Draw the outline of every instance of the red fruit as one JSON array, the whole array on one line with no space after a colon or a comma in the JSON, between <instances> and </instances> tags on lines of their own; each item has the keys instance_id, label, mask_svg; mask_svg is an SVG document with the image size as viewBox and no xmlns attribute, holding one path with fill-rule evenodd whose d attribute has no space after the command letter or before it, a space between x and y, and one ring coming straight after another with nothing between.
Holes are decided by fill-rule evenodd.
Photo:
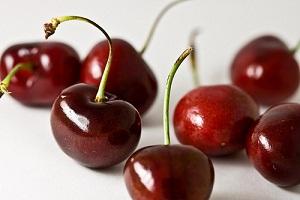
<instances>
[{"instance_id":1,"label":"red fruit","mask_svg":"<svg viewBox=\"0 0 300 200\"><path fill-rule=\"evenodd\" d=\"M41 42L37 43L27 43L14 45L5 50L1 58L0 71L1 80L3 79L13 67L19 63L23 63L28 62L33 64L33 70L29 71L19 71L10 83L9 91L13 93L10 95L23 104L30 106L51 106L55 99L63 89L79 81L80 71L80 65L81 67L79 56L73 48L63 43L55 42Z\"/></svg>"},{"instance_id":2,"label":"red fruit","mask_svg":"<svg viewBox=\"0 0 300 200\"><path fill-rule=\"evenodd\" d=\"M196 88L185 95L179 102L176 107L173 120L175 132L178 139L182 144L192 145L210 156L221 156L231 154L241 150L244 146L247 133L249 128L253 122L258 116L258 106L251 97L235 86L227 85L218 85L214 86L205 86Z\"/></svg>"},{"instance_id":3,"label":"red fruit","mask_svg":"<svg viewBox=\"0 0 300 200\"><path fill-rule=\"evenodd\" d=\"M297 90L299 83L299 66L293 55L294 51L289 50L285 43L278 38L273 36L261 36L251 41L247 44L238 52L233 61L231 68L231 78L233 83L241 88L251 95L258 103L265 105L271 105L280 103L293 95Z\"/></svg>"},{"instance_id":4,"label":"red fruit","mask_svg":"<svg viewBox=\"0 0 300 200\"><path fill-rule=\"evenodd\" d=\"M64 90L56 100L53 105L51 115L51 124L53 133L57 142L65 153L85 166L93 168L100 168L109 167L119 163L126 159L134 150L139 142L141 131L141 119L139 113L132 105L125 101L116 99L115 95L109 95L105 93L105 88L110 70L112 58L112 42L110 37L102 27L89 19L78 16L60 16L62 17L53 18L50 23L46 23L44 26L46 38L54 34L59 24L67 21L74 20L82 21L91 24L101 31L106 37L109 47L109 54L101 80L98 91L95 87L84 84L78 84Z\"/></svg>"},{"instance_id":5,"label":"red fruit","mask_svg":"<svg viewBox=\"0 0 300 200\"><path fill-rule=\"evenodd\" d=\"M209 199L213 187L214 179L214 168L209 158L196 148L190 146L170 145L169 120L169 103L171 87L173 79L178 68L183 61L191 52L193 48L191 48L184 51L175 63L168 76L165 92L164 105L164 123L165 145L149 146L141 149L134 153L127 161L124 170L124 175L126 186L133 200L203 200Z\"/></svg>"},{"instance_id":6,"label":"red fruit","mask_svg":"<svg viewBox=\"0 0 300 200\"><path fill-rule=\"evenodd\" d=\"M261 175L271 182L279 186L285 187L300 184L300 110L300 105L295 103L291 103L287 104L283 104L272 107L263 114L255 123L249 133L249 136L247 142L247 151L249 158Z\"/></svg>"},{"instance_id":7,"label":"red fruit","mask_svg":"<svg viewBox=\"0 0 300 200\"><path fill-rule=\"evenodd\" d=\"M86 84L78 84L64 90L59 96L53 105L51 116L51 124L54 137L61 148L65 153L85 166L93 168L100 168L109 167L118 163L126 159L134 150L139 142L141 131L141 119L136 109L130 104L121 100L117 100L115 96L107 94L105 102L96 103L94 100L97 92L97 88Z\"/></svg>"},{"instance_id":8,"label":"red fruit","mask_svg":"<svg viewBox=\"0 0 300 200\"><path fill-rule=\"evenodd\" d=\"M130 44L123 40L119 39L112 39L113 47L113 57L110 74L107 83L107 91L116 95L121 99L129 102L136 107L141 114L145 113L151 106L153 104L157 94L157 82L155 76L148 65L141 56ZM107 42L104 41L99 43L93 48L85 59L83 63L81 74L81 81L88 84L98 86L108 58L109 48Z\"/></svg>"},{"instance_id":9,"label":"red fruit","mask_svg":"<svg viewBox=\"0 0 300 200\"><path fill-rule=\"evenodd\" d=\"M157 26L164 15L172 8L176 5L186 1L187 0L180 0L176 1L173 1L164 7L155 20L150 30L149 34L141 51L137 52L133 46L124 40L120 39L112 39L113 47L113 52L114 58L112 61L111 72L107 84L107 91L116 95L122 99L129 102L136 107L140 114L143 115L153 104L157 95L158 90L157 81L151 69L143 58L143 55L147 49L155 31ZM102 75L103 70L108 57L108 47L107 43L102 41L94 46L85 59L83 63L83 67L81 73L81 81L85 83L97 86Z\"/></svg>"},{"instance_id":10,"label":"red fruit","mask_svg":"<svg viewBox=\"0 0 300 200\"><path fill-rule=\"evenodd\" d=\"M125 166L124 173L125 182L130 195L135 200L200 200L198 199L205 200L209 199L213 187L214 179L214 170L211 162L207 156L195 148L190 146L170 145L158 145L143 148L134 153L127 161Z\"/></svg>"}]
</instances>

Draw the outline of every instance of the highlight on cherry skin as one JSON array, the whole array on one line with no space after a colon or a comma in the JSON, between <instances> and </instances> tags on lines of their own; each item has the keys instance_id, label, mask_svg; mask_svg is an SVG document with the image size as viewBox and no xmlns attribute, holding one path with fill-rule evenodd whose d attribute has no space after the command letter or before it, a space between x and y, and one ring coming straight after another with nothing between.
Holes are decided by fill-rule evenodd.
<instances>
[{"instance_id":1,"label":"highlight on cherry skin","mask_svg":"<svg viewBox=\"0 0 300 200\"><path fill-rule=\"evenodd\" d=\"M204 152L207 156L223 156L235 153L241 150L245 147L246 136L251 125L259 115L259 108L255 101L246 93L237 87L232 85L219 85L199 86L198 69L199 67L196 61L196 55L194 54L191 58L192 71L196 88L192 90L182 97L176 106L173 117L174 131L180 143L193 146ZM195 38L196 34L194 32L190 40L191 45L195 48Z\"/></svg>"},{"instance_id":2,"label":"highlight on cherry skin","mask_svg":"<svg viewBox=\"0 0 300 200\"><path fill-rule=\"evenodd\" d=\"M231 75L232 83L238 86L252 96L259 104L269 106L281 103L288 100L297 90L300 82L300 76L299 65L295 58L295 54L300 47L300 41L294 49L289 49L287 45L278 37L270 35L264 35L254 39L241 48L236 55L231 66Z\"/></svg>"},{"instance_id":3,"label":"highlight on cherry skin","mask_svg":"<svg viewBox=\"0 0 300 200\"><path fill-rule=\"evenodd\" d=\"M59 146L66 154L86 167L95 168L106 168L118 164L127 158L135 149L140 139L141 131L141 119L139 114L135 107L129 103L123 100L119 100L114 94L105 93L105 88L108 77L112 59L112 42L109 36L103 28L94 22L86 18L78 16L64 16L53 18L50 23L45 24L46 39L54 33L59 24L72 20L76 20L88 23L99 29L105 36L109 45L109 54L105 69L98 88L83 83L74 85L65 89L57 98L53 105L51 113L51 125L53 134Z\"/></svg>"},{"instance_id":4,"label":"highlight on cherry skin","mask_svg":"<svg viewBox=\"0 0 300 200\"><path fill-rule=\"evenodd\" d=\"M8 72L8 73L0 83L0 98L5 94L11 93L8 89L10 85L11 81L16 74L23 70L27 71L32 70L32 64L30 63L20 63L18 64L12 68L12 70Z\"/></svg>"},{"instance_id":5,"label":"highlight on cherry skin","mask_svg":"<svg viewBox=\"0 0 300 200\"><path fill-rule=\"evenodd\" d=\"M130 195L133 200L162 200L205 200L209 199L211 193L213 188L214 180L214 169L211 160L203 153L199 150L191 146L181 145L170 145L169 120L169 104L171 85L175 74L182 61L192 52L192 47L183 52L174 65L169 74L165 91L164 106L164 123L165 145L160 145L148 146L138 150L127 160L124 169L124 178L127 189Z\"/></svg>"},{"instance_id":6,"label":"highlight on cherry skin","mask_svg":"<svg viewBox=\"0 0 300 200\"><path fill-rule=\"evenodd\" d=\"M51 107L55 99L63 89L71 85L79 82L81 62L78 54L72 47L64 43L58 42L36 42L32 43L23 43L10 46L4 51L1 57L0 68L0 76L2 80L15 65L22 63L30 63L32 66L32 70L28 71L22 70L11 80L10 86L11 96L23 105L37 107Z\"/></svg>"},{"instance_id":7,"label":"highlight on cherry skin","mask_svg":"<svg viewBox=\"0 0 300 200\"><path fill-rule=\"evenodd\" d=\"M261 175L269 181L281 187L288 187L300 184L300 129L300 104L296 103L287 103L271 107L254 123L249 133L247 141L247 153L250 160Z\"/></svg>"},{"instance_id":8,"label":"highlight on cherry skin","mask_svg":"<svg viewBox=\"0 0 300 200\"><path fill-rule=\"evenodd\" d=\"M172 8L179 4L189 0L175 0L169 4L160 12L152 26L149 34L142 49L138 51L129 43L125 39L113 38L112 41L114 58L112 61L111 66L110 77L107 82L107 91L116 95L120 98L134 105L142 116L151 108L156 98L158 91L158 84L155 75L143 57L144 54L149 46L159 22L166 13ZM109 51L109 47L106 41L101 41L94 46L83 61L81 73L81 82L96 86L98 85L104 70Z\"/></svg>"}]
</instances>

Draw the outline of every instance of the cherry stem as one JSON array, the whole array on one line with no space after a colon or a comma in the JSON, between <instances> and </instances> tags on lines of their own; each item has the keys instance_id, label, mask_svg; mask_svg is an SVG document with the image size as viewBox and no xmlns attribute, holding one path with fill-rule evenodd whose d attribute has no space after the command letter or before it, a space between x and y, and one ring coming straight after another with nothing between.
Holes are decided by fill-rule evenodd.
<instances>
[{"instance_id":1,"label":"cherry stem","mask_svg":"<svg viewBox=\"0 0 300 200\"><path fill-rule=\"evenodd\" d=\"M170 145L171 141L170 140L170 133L169 128L170 130L169 123L169 111L170 95L172 83L176 72L179 67L184 60L193 50L192 48L188 48L182 53L173 66L168 76L165 90L164 103L163 117L164 125L164 137L165 135L164 141L165 145Z\"/></svg>"},{"instance_id":2,"label":"cherry stem","mask_svg":"<svg viewBox=\"0 0 300 200\"><path fill-rule=\"evenodd\" d=\"M300 48L300 40L295 47L291 50L292 54L296 54L297 52Z\"/></svg>"},{"instance_id":3,"label":"cherry stem","mask_svg":"<svg viewBox=\"0 0 300 200\"><path fill-rule=\"evenodd\" d=\"M9 85L12 79L15 75L15 74L21 70L31 70L33 66L33 64L31 63L20 63L16 65L7 75L0 83L0 97L5 93L9 93L8 90Z\"/></svg>"},{"instance_id":4,"label":"cherry stem","mask_svg":"<svg viewBox=\"0 0 300 200\"><path fill-rule=\"evenodd\" d=\"M112 42L110 37L106 31L103 28L93 21L89 19L79 16L60 16L62 17L58 17L51 19L50 23L48 23L44 24L45 37L46 39L53 34L54 34L56 29L60 23L67 21L76 20L86 22L94 26L100 30L105 36L108 42L109 46L109 55L106 64L100 83L95 99L95 102L102 102L106 101L105 93L105 89L111 64L112 58Z\"/></svg>"},{"instance_id":5,"label":"cherry stem","mask_svg":"<svg viewBox=\"0 0 300 200\"><path fill-rule=\"evenodd\" d=\"M152 26L151 27L150 31L144 44L141 50L140 51L140 55L143 55L147 49L153 37L155 31L158 25L162 18L167 12L169 10L176 5L185 1L189 1L187 0L175 0L162 9L161 11L156 18Z\"/></svg>"},{"instance_id":6,"label":"cherry stem","mask_svg":"<svg viewBox=\"0 0 300 200\"><path fill-rule=\"evenodd\" d=\"M191 33L190 38L190 42L189 40L190 45L193 49L192 53L191 51L190 60L192 73L194 85L195 87L199 86L200 82L199 74L198 70L199 68L196 56L197 54L196 43L195 45L196 38L200 32L198 31L200 30L196 29Z\"/></svg>"}]
</instances>

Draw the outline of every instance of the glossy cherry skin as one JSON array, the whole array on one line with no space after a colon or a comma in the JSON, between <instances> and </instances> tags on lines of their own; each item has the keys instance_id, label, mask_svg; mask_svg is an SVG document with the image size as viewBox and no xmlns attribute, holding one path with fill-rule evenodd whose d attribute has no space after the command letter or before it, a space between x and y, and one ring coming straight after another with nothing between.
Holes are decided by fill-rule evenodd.
<instances>
[{"instance_id":1,"label":"glossy cherry skin","mask_svg":"<svg viewBox=\"0 0 300 200\"><path fill-rule=\"evenodd\" d=\"M300 104L292 103L287 104L283 104L272 107L263 114L255 123L250 131L247 141L247 154L257 170L259 171L261 175L271 182L280 186L285 187L300 184Z\"/></svg>"},{"instance_id":2,"label":"glossy cherry skin","mask_svg":"<svg viewBox=\"0 0 300 200\"><path fill-rule=\"evenodd\" d=\"M66 89L62 92L53 104L51 115L51 125L53 134L60 148L68 155L83 165L92 168L104 168L112 166L121 162L127 158L135 149L139 141L141 132L141 119L139 114L135 108L130 104L122 100L117 100L115 96L107 95L107 102L97 103L94 100L97 90L94 86L83 84L77 84Z\"/></svg>"},{"instance_id":3,"label":"glossy cherry skin","mask_svg":"<svg viewBox=\"0 0 300 200\"><path fill-rule=\"evenodd\" d=\"M251 125L258 116L258 106L252 98L240 89L234 86L228 85L216 85L214 86L205 86L196 88L185 95L176 106L173 120L175 132L178 139L181 143L194 146L210 156L221 156L234 153L244 148L245 144L246 136Z\"/></svg>"},{"instance_id":4,"label":"glossy cherry skin","mask_svg":"<svg viewBox=\"0 0 300 200\"><path fill-rule=\"evenodd\" d=\"M174 145L158 145L143 148L135 152L127 161L124 170L124 177L127 188L133 200L205 200L209 199L214 183L214 169L212 163L208 157L196 148L190 146Z\"/></svg>"},{"instance_id":5,"label":"glossy cherry skin","mask_svg":"<svg viewBox=\"0 0 300 200\"><path fill-rule=\"evenodd\" d=\"M231 78L233 83L241 88L248 93L259 103L263 105L271 105L280 103L293 95L296 91L299 85L299 66L292 53L282 41L276 37L272 36L262 36L251 41L242 48L235 57L231 66Z\"/></svg>"},{"instance_id":6,"label":"glossy cherry skin","mask_svg":"<svg viewBox=\"0 0 300 200\"><path fill-rule=\"evenodd\" d=\"M80 71L81 65L79 57L75 50L71 47L63 43L57 42L39 42L35 43L27 43L14 45L5 50L1 58L0 72L1 79L3 79L16 64L23 62L29 62L33 64L33 70L30 72L26 70L18 72L11 82L9 88L12 97L24 104L30 106L51 106L55 99L63 89L73 84L78 83L80 76Z\"/></svg>"},{"instance_id":7,"label":"glossy cherry skin","mask_svg":"<svg viewBox=\"0 0 300 200\"><path fill-rule=\"evenodd\" d=\"M158 91L156 78L148 65L141 56L130 44L123 40L119 39L112 39L113 49L112 48L113 56L112 63L106 89L107 91L116 95L121 99L127 101L136 107L140 114L143 115L151 106L154 102ZM98 86L107 61L109 49L106 41L102 41L92 48L92 49L84 60L81 73L81 81L88 84Z\"/></svg>"}]
</instances>

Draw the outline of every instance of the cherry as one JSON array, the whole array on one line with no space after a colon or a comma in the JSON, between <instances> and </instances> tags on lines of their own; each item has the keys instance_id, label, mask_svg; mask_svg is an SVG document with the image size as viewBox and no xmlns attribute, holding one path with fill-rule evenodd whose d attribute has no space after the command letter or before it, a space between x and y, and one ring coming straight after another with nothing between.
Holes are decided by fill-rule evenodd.
<instances>
[{"instance_id":1,"label":"cherry","mask_svg":"<svg viewBox=\"0 0 300 200\"><path fill-rule=\"evenodd\" d=\"M2 94L9 93L11 92L8 92L8 88L13 77L21 70L32 70L32 64L30 63L20 63L13 67L13 68L7 75L0 83L0 98L4 95Z\"/></svg>"},{"instance_id":2,"label":"cherry","mask_svg":"<svg viewBox=\"0 0 300 200\"><path fill-rule=\"evenodd\" d=\"M295 93L299 84L299 66L294 57L294 53L299 49L300 43L298 44L296 48L291 51L284 42L275 36L266 35L257 38L251 41L240 50L235 57L231 66L231 78L233 83L241 88L248 93L259 103L263 105L270 105L277 104L284 101Z\"/></svg>"},{"instance_id":3,"label":"cherry","mask_svg":"<svg viewBox=\"0 0 300 200\"><path fill-rule=\"evenodd\" d=\"M107 91L115 94L122 99L131 103L138 109L141 114L142 114L148 110L154 102L157 94L157 82L155 76L149 67L147 63L143 60L141 56L130 44L123 40L119 39L112 39L114 59L112 61L111 76L108 80L107 87ZM97 44L89 53L83 62L81 74L81 81L91 85L97 85L102 75L102 72L104 68L104 64L107 59L108 51L108 47L107 42L104 41Z\"/></svg>"},{"instance_id":4,"label":"cherry","mask_svg":"<svg viewBox=\"0 0 300 200\"><path fill-rule=\"evenodd\" d=\"M208 157L196 148L190 146L176 145L170 145L169 124L169 102L171 86L176 71L185 58L189 55L192 49L187 49L176 62L169 75L165 92L164 113L165 145L148 146L137 151L127 160L124 170L124 175L126 186L133 200L154 200L158 199L171 200L202 200L209 199L213 187L214 179L214 169L212 163Z\"/></svg>"},{"instance_id":5,"label":"cherry","mask_svg":"<svg viewBox=\"0 0 300 200\"><path fill-rule=\"evenodd\" d=\"M234 153L244 148L247 132L251 125L258 116L259 109L256 103L251 97L236 86L228 85L199 86L198 69L198 65L195 53L190 57L194 81L196 88L183 96L176 106L173 118L174 129L179 142L193 146L204 152L206 155L213 156L222 156ZM190 38L190 43L193 48L195 48L195 39L197 35L197 31L194 31Z\"/></svg>"},{"instance_id":6,"label":"cherry","mask_svg":"<svg viewBox=\"0 0 300 200\"><path fill-rule=\"evenodd\" d=\"M178 103L175 109L173 122L176 135L179 141L183 144L193 145L194 146L210 156L221 156L234 153L244 148L247 132L251 125L258 116L258 106L252 98L240 89L234 86L228 85L214 85L212 86L201 86L187 93Z\"/></svg>"},{"instance_id":7,"label":"cherry","mask_svg":"<svg viewBox=\"0 0 300 200\"><path fill-rule=\"evenodd\" d=\"M157 81L154 74L149 66L142 57L148 46L152 38L154 31L163 15L171 8L177 4L187 0L177 0L167 5L160 13L156 19L152 27L149 35L141 51L139 52L129 43L127 41L120 39L112 39L114 59L112 60L111 69L111 75L107 83L107 91L117 95L120 98L129 102L136 107L140 114L143 115L153 104L157 95L158 90ZM109 48L106 41L102 41L95 45L87 55L83 62L81 74L81 81L88 84L94 85L98 85L107 59Z\"/></svg>"},{"instance_id":8,"label":"cherry","mask_svg":"<svg viewBox=\"0 0 300 200\"><path fill-rule=\"evenodd\" d=\"M300 130L300 104L292 103L283 104L272 107L265 112L255 123L249 133L247 141L247 153L250 159L259 173L269 181L280 186L285 187L300 184Z\"/></svg>"},{"instance_id":9,"label":"cherry","mask_svg":"<svg viewBox=\"0 0 300 200\"><path fill-rule=\"evenodd\" d=\"M73 48L63 43L57 42L40 42L36 43L27 43L14 45L5 50L1 58L0 69L0 75L2 80L14 66L20 63L31 63L34 68L30 71L25 71L21 70L12 80L9 88L14 98L23 104L29 106L51 106L55 99L63 89L79 81L80 71L81 66L79 56Z\"/></svg>"},{"instance_id":10,"label":"cherry","mask_svg":"<svg viewBox=\"0 0 300 200\"><path fill-rule=\"evenodd\" d=\"M85 84L79 84L66 88L58 97L53 105L51 113L51 125L54 136L58 144L65 153L83 165L92 168L105 168L119 163L129 156L134 150L139 142L141 131L141 119L139 113L132 105L125 101L119 99L115 96L104 92L109 72L112 59L111 39L104 29L94 22L86 18L75 16L64 16L52 19L50 23L45 24L46 38L53 34L60 23L71 20L78 20L89 23L93 25L103 32L107 39L109 44L109 54L108 58L98 91L98 93L96 87Z\"/></svg>"}]
</instances>

